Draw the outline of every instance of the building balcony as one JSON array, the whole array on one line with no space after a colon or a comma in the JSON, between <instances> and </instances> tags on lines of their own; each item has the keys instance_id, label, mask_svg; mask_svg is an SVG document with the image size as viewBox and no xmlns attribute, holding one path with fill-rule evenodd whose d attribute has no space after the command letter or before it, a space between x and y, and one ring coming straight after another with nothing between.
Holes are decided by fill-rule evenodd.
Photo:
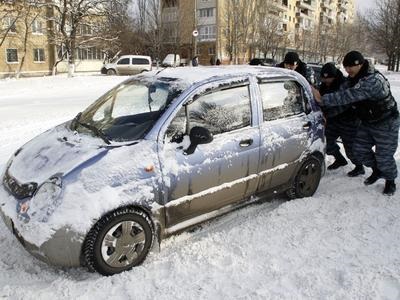
<instances>
[{"instance_id":1,"label":"building balcony","mask_svg":"<svg viewBox=\"0 0 400 300\"><path fill-rule=\"evenodd\" d=\"M312 28L314 27L310 24L306 25L308 24L300 23L296 23L295 26L296 30L301 30L306 31L314 29Z\"/></svg>"},{"instance_id":2,"label":"building balcony","mask_svg":"<svg viewBox=\"0 0 400 300\"><path fill-rule=\"evenodd\" d=\"M296 6L301 9L302 8L314 11L315 9L316 11L316 7L315 2L314 2L310 0L307 1L307 0L296 1Z\"/></svg>"},{"instance_id":3,"label":"building balcony","mask_svg":"<svg viewBox=\"0 0 400 300\"><path fill-rule=\"evenodd\" d=\"M271 6L279 10L279 11L286 12L288 9L287 1L285 5L283 0L272 0L270 3Z\"/></svg>"},{"instance_id":4,"label":"building balcony","mask_svg":"<svg viewBox=\"0 0 400 300\"><path fill-rule=\"evenodd\" d=\"M177 7L168 7L163 9L161 14L162 20L164 23L177 22L178 20L178 18L179 12Z\"/></svg>"},{"instance_id":5,"label":"building balcony","mask_svg":"<svg viewBox=\"0 0 400 300\"><path fill-rule=\"evenodd\" d=\"M321 12L320 20L320 24L326 25L330 25L334 24L336 20L335 17L329 17L325 15L324 16Z\"/></svg>"},{"instance_id":6,"label":"building balcony","mask_svg":"<svg viewBox=\"0 0 400 300\"><path fill-rule=\"evenodd\" d=\"M347 6L339 5L338 8L339 12L347 12L348 11L348 7Z\"/></svg>"},{"instance_id":7,"label":"building balcony","mask_svg":"<svg viewBox=\"0 0 400 300\"><path fill-rule=\"evenodd\" d=\"M321 8L333 9L335 7L335 3L331 0L323 0L319 3L321 3Z\"/></svg>"},{"instance_id":8,"label":"building balcony","mask_svg":"<svg viewBox=\"0 0 400 300\"><path fill-rule=\"evenodd\" d=\"M300 19L308 19L313 20L314 18L314 14L310 12L297 12L296 15L297 18Z\"/></svg>"}]
</instances>

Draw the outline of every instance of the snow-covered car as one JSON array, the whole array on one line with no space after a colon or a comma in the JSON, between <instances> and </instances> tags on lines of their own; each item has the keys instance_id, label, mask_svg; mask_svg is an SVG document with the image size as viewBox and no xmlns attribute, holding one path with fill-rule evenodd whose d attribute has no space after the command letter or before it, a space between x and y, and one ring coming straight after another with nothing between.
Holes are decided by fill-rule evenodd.
<instances>
[{"instance_id":1,"label":"snow-covered car","mask_svg":"<svg viewBox=\"0 0 400 300\"><path fill-rule=\"evenodd\" d=\"M193 73L188 67L166 69L160 72L151 72L132 77L110 90L72 120L46 131L17 150L6 165L0 187L0 213L6 225L29 252L39 259L53 265L73 267L84 266L108 276L127 270L143 262L154 242L204 221L260 199L284 192L291 198L313 196L325 169L324 154L323 116L313 99L310 87L304 78L296 72L279 68L243 66L213 67L197 67Z\"/></svg>"},{"instance_id":2,"label":"snow-covered car","mask_svg":"<svg viewBox=\"0 0 400 300\"><path fill-rule=\"evenodd\" d=\"M144 72L152 70L152 62L151 57L147 56L137 55L124 55L115 59L113 62L105 64L102 68L101 71L102 74L113 75L135 75Z\"/></svg>"}]
</instances>

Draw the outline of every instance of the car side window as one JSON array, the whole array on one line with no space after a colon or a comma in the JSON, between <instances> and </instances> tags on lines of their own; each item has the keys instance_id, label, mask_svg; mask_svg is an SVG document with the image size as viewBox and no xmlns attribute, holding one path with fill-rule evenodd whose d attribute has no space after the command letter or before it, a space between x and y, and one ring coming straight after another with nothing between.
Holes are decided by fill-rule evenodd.
<instances>
[{"instance_id":1,"label":"car side window","mask_svg":"<svg viewBox=\"0 0 400 300\"><path fill-rule=\"evenodd\" d=\"M142 58L132 58L132 64L135 65L147 65L151 63L146 59Z\"/></svg>"},{"instance_id":2,"label":"car side window","mask_svg":"<svg viewBox=\"0 0 400 300\"><path fill-rule=\"evenodd\" d=\"M251 113L249 89L247 85L220 90L216 90L206 94L202 95L192 103L188 105L189 121L189 130L195 126L205 127L214 135L215 135L250 126L251 118Z\"/></svg>"},{"instance_id":3,"label":"car side window","mask_svg":"<svg viewBox=\"0 0 400 300\"><path fill-rule=\"evenodd\" d=\"M284 80L286 81L272 82L263 82L259 83L260 90L262 99L263 113L264 121L269 121L274 120L285 117L296 115L304 112L303 104L303 100L301 88L295 81L291 80Z\"/></svg>"},{"instance_id":4,"label":"car side window","mask_svg":"<svg viewBox=\"0 0 400 300\"><path fill-rule=\"evenodd\" d=\"M225 89L214 90L205 94L201 95L192 102L181 109L172 121L169 126L166 133L167 139L172 142L179 142L184 135L188 135L191 128L198 126L206 128L214 135L223 133L246 127L251 125L251 109L249 88L246 84L245 86L232 87Z\"/></svg>"},{"instance_id":5,"label":"car side window","mask_svg":"<svg viewBox=\"0 0 400 300\"><path fill-rule=\"evenodd\" d=\"M119 65L129 65L130 62L130 58L124 58L120 60L116 63Z\"/></svg>"}]
</instances>

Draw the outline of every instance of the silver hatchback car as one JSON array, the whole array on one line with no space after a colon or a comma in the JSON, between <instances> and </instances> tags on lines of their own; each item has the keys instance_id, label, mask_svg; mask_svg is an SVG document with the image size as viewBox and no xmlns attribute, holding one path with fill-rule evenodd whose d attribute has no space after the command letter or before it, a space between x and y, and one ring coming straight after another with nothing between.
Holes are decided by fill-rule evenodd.
<instances>
[{"instance_id":1,"label":"silver hatchback car","mask_svg":"<svg viewBox=\"0 0 400 300\"><path fill-rule=\"evenodd\" d=\"M5 223L21 243L32 255L50 264L61 266L85 266L104 275L110 275L130 269L144 260L154 242L201 222L271 194L285 193L291 198L313 196L324 170L324 137L323 116L313 100L310 87L304 78L295 72L277 68L242 66L172 68L133 77L113 88L72 120L47 131L32 140L16 151L7 164L1 181L0 192L0 212Z\"/></svg>"}]
</instances>

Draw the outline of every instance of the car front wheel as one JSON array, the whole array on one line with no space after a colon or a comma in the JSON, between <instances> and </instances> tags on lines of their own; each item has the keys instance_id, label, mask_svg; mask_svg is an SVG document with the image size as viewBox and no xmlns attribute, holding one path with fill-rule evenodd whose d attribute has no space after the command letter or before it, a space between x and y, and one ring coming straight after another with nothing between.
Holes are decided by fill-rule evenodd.
<instances>
[{"instance_id":1,"label":"car front wheel","mask_svg":"<svg viewBox=\"0 0 400 300\"><path fill-rule=\"evenodd\" d=\"M287 193L290 199L298 198L309 197L313 195L318 188L322 173L322 166L320 160L313 156L311 156L304 162L298 171L296 176L292 187Z\"/></svg>"},{"instance_id":2,"label":"car front wheel","mask_svg":"<svg viewBox=\"0 0 400 300\"><path fill-rule=\"evenodd\" d=\"M83 247L83 255L89 269L97 272L103 275L111 275L125 271L142 263L146 257L152 245L154 237L154 232L151 220L144 212L134 208L122 208L103 216L92 228L89 232L85 240Z\"/></svg>"},{"instance_id":3,"label":"car front wheel","mask_svg":"<svg viewBox=\"0 0 400 300\"><path fill-rule=\"evenodd\" d=\"M114 69L111 69L107 70L107 75L116 75L116 71Z\"/></svg>"}]
</instances>

